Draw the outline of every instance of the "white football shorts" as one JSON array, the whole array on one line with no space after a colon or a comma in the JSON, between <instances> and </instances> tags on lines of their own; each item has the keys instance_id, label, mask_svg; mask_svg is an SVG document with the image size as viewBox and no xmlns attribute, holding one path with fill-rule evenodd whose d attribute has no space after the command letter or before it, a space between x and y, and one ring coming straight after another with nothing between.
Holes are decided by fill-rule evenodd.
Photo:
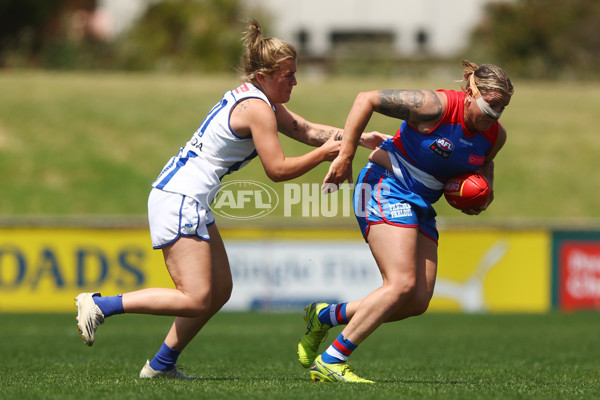
<instances>
[{"instance_id":1,"label":"white football shorts","mask_svg":"<svg viewBox=\"0 0 600 400\"><path fill-rule=\"evenodd\" d=\"M197 201L188 196L164 191L159 189L153 188L149 195L148 204L148 211L150 232L153 248L158 249L173 243L180 237L196 237L209 242L210 238L207 227L215 222L212 212L203 208Z\"/></svg>"}]
</instances>

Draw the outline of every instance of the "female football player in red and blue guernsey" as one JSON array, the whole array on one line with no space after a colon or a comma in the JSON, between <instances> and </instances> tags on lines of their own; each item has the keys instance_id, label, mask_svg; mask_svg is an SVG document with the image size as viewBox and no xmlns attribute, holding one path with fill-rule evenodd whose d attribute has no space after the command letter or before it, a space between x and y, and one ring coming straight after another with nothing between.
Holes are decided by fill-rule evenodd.
<instances>
[{"instance_id":1,"label":"female football player in red and blue guernsey","mask_svg":"<svg viewBox=\"0 0 600 400\"><path fill-rule=\"evenodd\" d=\"M296 64L297 54L295 48L283 40L263 37L261 25L255 20L250 20L244 40L246 51L241 72L242 84L236 89L228 91L209 113L188 142L166 165L154 183L148 202L149 223L153 248L162 250L167 269L176 288L149 288L114 296L102 296L98 293L82 293L77 296L77 325L86 344L93 346L97 327L114 314L130 313L176 316L164 341L155 356L145 364L140 373L140 378L190 378L175 367L181 352L209 320L227 302L232 291L232 277L226 251L209 205L219 189L224 176L240 169L258 155L268 177L274 181L286 181L302 175L323 162L332 160L337 154L341 143L335 139L342 134L341 129L308 121L286 108L296 81ZM298 157L285 157L277 131L316 148ZM375 132L366 134L361 138L363 145L372 149L381 143L387 136Z\"/></svg>"},{"instance_id":2,"label":"female football player in red and blue guernsey","mask_svg":"<svg viewBox=\"0 0 600 400\"><path fill-rule=\"evenodd\" d=\"M369 161L359 175L354 192L355 213L364 237L368 243L383 279L382 285L361 300L338 304L314 303L306 307L307 331L298 346L299 361L306 368L310 368L311 379L323 381L372 382L355 375L347 364L348 357L381 323L396 321L425 313L433 294L437 270L437 242L436 213L432 205L442 196L444 181L453 176L476 171L487 178L491 189L493 184L494 158L506 141L506 131L498 120L511 98L514 89L508 75L496 65L477 65L463 60L465 88L461 91L445 90L384 90L359 93L347 118L340 153L332 163L324 181L324 189L333 188L352 177L351 166L360 132L365 128L373 112L404 120L396 136L384 142L370 154ZM329 328L341 324L347 324L341 333L321 355L317 356L318 349ZM494 197L490 196L489 201L482 207L463 210L466 214L475 215L485 210Z\"/></svg>"}]
</instances>

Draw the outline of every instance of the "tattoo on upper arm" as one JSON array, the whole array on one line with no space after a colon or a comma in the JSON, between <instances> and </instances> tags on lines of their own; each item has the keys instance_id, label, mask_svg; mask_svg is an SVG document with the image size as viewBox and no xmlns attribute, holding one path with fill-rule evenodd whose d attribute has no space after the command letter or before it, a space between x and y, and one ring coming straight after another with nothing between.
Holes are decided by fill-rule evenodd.
<instances>
[{"instance_id":1,"label":"tattoo on upper arm","mask_svg":"<svg viewBox=\"0 0 600 400\"><path fill-rule=\"evenodd\" d=\"M240 111L245 111L248 107L248 103L249 99L245 99L241 101L236 105L236 108Z\"/></svg>"},{"instance_id":2,"label":"tattoo on upper arm","mask_svg":"<svg viewBox=\"0 0 600 400\"><path fill-rule=\"evenodd\" d=\"M381 90L379 93L379 105L375 107L375 111L387 116L406 120L411 119L416 121L425 122L434 120L440 116L442 111L442 106L440 101L433 90Z\"/></svg>"}]
</instances>

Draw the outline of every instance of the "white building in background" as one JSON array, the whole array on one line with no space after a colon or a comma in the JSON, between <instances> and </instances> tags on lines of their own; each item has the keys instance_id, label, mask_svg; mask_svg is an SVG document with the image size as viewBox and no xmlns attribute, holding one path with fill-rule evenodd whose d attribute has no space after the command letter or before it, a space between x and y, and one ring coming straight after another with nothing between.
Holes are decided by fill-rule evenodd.
<instances>
[{"instance_id":1,"label":"white building in background","mask_svg":"<svg viewBox=\"0 0 600 400\"><path fill-rule=\"evenodd\" d=\"M145 0L98 0L98 9L107 15L108 22L111 26L112 31L110 36L115 36L120 34L127 30L144 12L148 6L153 1Z\"/></svg>"},{"instance_id":2,"label":"white building in background","mask_svg":"<svg viewBox=\"0 0 600 400\"><path fill-rule=\"evenodd\" d=\"M326 57L341 44L356 41L371 41L385 44L396 56L409 57L424 55L446 57L456 55L468 45L470 33L481 20L485 5L493 1L515 1L513 0L239 0L250 10L259 8L271 17L271 28L267 35L279 37L291 43L301 50L301 54L316 57ZM116 34L121 33L140 16L148 5L162 0L99 0L99 6L109 14Z\"/></svg>"},{"instance_id":3,"label":"white building in background","mask_svg":"<svg viewBox=\"0 0 600 400\"><path fill-rule=\"evenodd\" d=\"M397 56L407 57L426 54L435 56L444 57L456 55L468 45L470 33L481 20L485 5L493 0L245 0L246 4L266 10L272 17L273 31L268 35L284 38L311 56L326 56L336 46L336 42L347 40L360 36L389 42Z\"/></svg>"}]
</instances>

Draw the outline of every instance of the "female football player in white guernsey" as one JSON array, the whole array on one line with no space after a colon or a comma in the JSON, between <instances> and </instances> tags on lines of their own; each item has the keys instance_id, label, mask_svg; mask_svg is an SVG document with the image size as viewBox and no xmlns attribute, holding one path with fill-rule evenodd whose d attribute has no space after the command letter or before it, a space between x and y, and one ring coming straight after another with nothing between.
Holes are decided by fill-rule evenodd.
<instances>
[{"instance_id":1,"label":"female football player in white guernsey","mask_svg":"<svg viewBox=\"0 0 600 400\"><path fill-rule=\"evenodd\" d=\"M476 171L487 178L493 189L494 158L506 141L506 130L498 121L514 92L509 76L500 68L492 64L477 65L463 60L463 77L465 85L462 91L446 90L382 90L359 93L347 117L340 151L324 180L324 187L334 186L352 178L351 162L361 133L374 112L404 120L394 138L383 142L369 157L369 161L358 176L354 191L355 213L364 238L368 244L382 276L382 285L360 300L338 304L313 303L306 307L307 331L298 346L299 363L310 370L311 379L319 381L372 382L355 374L346 362L356 347L384 322L396 321L425 313L433 294L437 271L437 254L438 234L433 205L443 193L444 182L453 176ZM332 344L319 356L319 346L332 326L347 324ZM493 197L485 205L463 210L465 214L476 215L486 209Z\"/></svg>"},{"instance_id":2,"label":"female football player in white guernsey","mask_svg":"<svg viewBox=\"0 0 600 400\"><path fill-rule=\"evenodd\" d=\"M81 293L76 297L78 328L85 343L90 346L94 343L96 328L109 316L122 313L133 313L176 316L175 320L157 354L145 364L140 373L141 378L163 377L184 379L193 378L176 369L176 362L180 353L212 316L226 304L232 291L232 278L226 251L209 206L219 188L222 176L237 170L258 155L268 177L276 182L288 180L298 177L325 161L332 161L338 154L342 129L310 122L289 110L284 104L288 102L293 88L297 83L295 78L297 53L293 46L280 39L263 37L260 23L252 18L244 38L245 53L241 75L242 85L225 93L222 100L214 106L188 142L166 165L154 183L148 200L150 232L154 249L162 249L167 269L176 288L149 288L114 296L103 297L98 293ZM299 157L285 157L278 136L278 131L306 144L319 147ZM366 147L375 148L388 136L375 132L362 134L361 143Z\"/></svg>"}]
</instances>

